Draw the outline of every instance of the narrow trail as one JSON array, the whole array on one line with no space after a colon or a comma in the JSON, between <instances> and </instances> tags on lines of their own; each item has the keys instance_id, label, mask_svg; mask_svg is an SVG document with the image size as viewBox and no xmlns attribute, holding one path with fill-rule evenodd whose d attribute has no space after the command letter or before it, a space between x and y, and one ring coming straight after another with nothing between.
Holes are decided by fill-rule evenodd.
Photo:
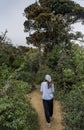
<instances>
[{"instance_id":1,"label":"narrow trail","mask_svg":"<svg viewBox=\"0 0 84 130\"><path fill-rule=\"evenodd\" d=\"M46 122L44 112L42 101L41 97L41 93L37 90L33 91L30 95L27 95L27 98L30 99L32 106L34 107L38 114L40 125L40 129L38 130L50 130L48 129L53 130L62 130L63 126L62 125L62 116L61 107L59 101L56 101L55 99L54 104L54 112L53 116L54 118L52 122L51 123L51 127L50 128L46 126Z\"/></svg>"}]
</instances>

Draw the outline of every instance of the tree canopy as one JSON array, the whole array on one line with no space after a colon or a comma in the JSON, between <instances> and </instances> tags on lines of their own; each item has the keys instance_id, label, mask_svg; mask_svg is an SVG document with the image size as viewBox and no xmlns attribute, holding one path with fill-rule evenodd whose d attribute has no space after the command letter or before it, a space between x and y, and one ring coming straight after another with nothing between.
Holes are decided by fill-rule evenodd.
<instances>
[{"instance_id":1,"label":"tree canopy","mask_svg":"<svg viewBox=\"0 0 84 130\"><path fill-rule=\"evenodd\" d=\"M81 20L82 23L84 19L84 8L82 7L78 4L73 1L69 0L46 0L39 0L39 2L35 2L35 3L29 6L24 10L25 16L27 19L24 23L24 27L26 32L29 32L29 36L25 39L27 39L27 43L30 44L30 43L33 44L33 45L44 49L45 52L49 51L57 45L64 44L69 46L70 40L79 38L76 34L70 33L71 29L71 24L77 22L79 20Z\"/></svg>"}]
</instances>

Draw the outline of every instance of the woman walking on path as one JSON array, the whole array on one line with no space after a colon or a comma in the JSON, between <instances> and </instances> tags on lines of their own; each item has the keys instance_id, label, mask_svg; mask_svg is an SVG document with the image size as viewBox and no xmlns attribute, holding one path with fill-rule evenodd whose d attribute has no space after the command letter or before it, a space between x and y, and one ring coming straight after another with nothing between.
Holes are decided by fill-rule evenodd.
<instances>
[{"instance_id":1,"label":"woman walking on path","mask_svg":"<svg viewBox=\"0 0 84 130\"><path fill-rule=\"evenodd\" d=\"M51 125L51 121L53 114L53 98L54 88L54 84L52 83L51 76L47 74L45 77L45 82L44 80L41 84L41 89L40 90L42 93L42 97L44 109L46 120L46 125L49 126Z\"/></svg>"}]
</instances>

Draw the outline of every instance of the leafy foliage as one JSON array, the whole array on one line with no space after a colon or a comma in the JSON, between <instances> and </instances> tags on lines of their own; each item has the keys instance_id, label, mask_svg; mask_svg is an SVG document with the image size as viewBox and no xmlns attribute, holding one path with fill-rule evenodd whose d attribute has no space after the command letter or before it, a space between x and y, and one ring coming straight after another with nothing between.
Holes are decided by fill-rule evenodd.
<instances>
[{"instance_id":1,"label":"leafy foliage","mask_svg":"<svg viewBox=\"0 0 84 130\"><path fill-rule=\"evenodd\" d=\"M21 130L19 129L26 130L37 130L39 129L38 116L36 112L32 107L30 103L30 101L26 101L26 94L30 93L33 89L32 82L30 85L29 83L31 78L32 80L32 74L31 71L35 71L35 72L37 71L37 67L34 66L37 66L37 60L33 58L29 59L28 63L26 63L28 53L31 54L33 53L33 49L26 48L21 47L21 46L17 48L7 43L6 44L4 40L3 43L1 41L0 46L0 92L4 89L5 91L5 87L8 81L10 87L2 94L0 96L0 129L12 130ZM31 74L30 78L29 76L28 73L29 74ZM29 68L26 66L29 65Z\"/></svg>"},{"instance_id":2,"label":"leafy foliage","mask_svg":"<svg viewBox=\"0 0 84 130\"><path fill-rule=\"evenodd\" d=\"M26 103L24 98L20 96L20 97L15 96L12 98L8 97L10 96L5 96L2 98L0 98L0 126L4 127L5 126L8 130L11 129L9 130L15 129L13 130L25 129L23 130L27 129L29 130L38 129L38 126L34 124L38 124L37 121L37 115L29 103Z\"/></svg>"},{"instance_id":3,"label":"leafy foliage","mask_svg":"<svg viewBox=\"0 0 84 130\"><path fill-rule=\"evenodd\" d=\"M20 96L24 95L23 96L31 92L32 88L32 86L26 82L24 82L20 80L10 80L9 83L11 86L8 90L7 92L9 96L10 95L12 98L15 94L22 95Z\"/></svg>"},{"instance_id":4,"label":"leafy foliage","mask_svg":"<svg viewBox=\"0 0 84 130\"><path fill-rule=\"evenodd\" d=\"M59 87L65 90L66 91L70 91L72 89L72 85L75 84L76 84L80 81L83 80L84 76L82 75L84 75L83 70L84 65L83 60L84 62L84 56L82 48L77 45L72 44L72 45L70 49L70 50L62 46L60 47L61 46L56 47L53 51L48 54L47 63L47 64L51 69L53 71L53 75L54 81L56 81Z\"/></svg>"},{"instance_id":5,"label":"leafy foliage","mask_svg":"<svg viewBox=\"0 0 84 130\"><path fill-rule=\"evenodd\" d=\"M39 0L41 5L43 5L41 6L45 8L46 6L47 10L51 11L49 12L54 12L54 14L62 14L68 17L70 21L68 22L76 22L80 17L82 19L83 18L84 8L82 7L80 7L80 5L75 3L74 1L68 0L52 0L54 1L50 0L46 0L48 1L43 0ZM72 17L73 16L75 17Z\"/></svg>"},{"instance_id":6,"label":"leafy foliage","mask_svg":"<svg viewBox=\"0 0 84 130\"><path fill-rule=\"evenodd\" d=\"M6 94L7 95L5 95L1 98L0 99L0 126L4 127L4 126L9 130L10 128L10 130L14 129L15 130L24 129L24 130L26 129L31 130L35 129L37 130L38 128L38 126L37 114L29 102L26 102L26 100L24 96L28 93L30 93L32 88L28 83L20 81L10 81L11 86L8 90ZM37 125L35 125L36 123Z\"/></svg>"},{"instance_id":7,"label":"leafy foliage","mask_svg":"<svg viewBox=\"0 0 84 130\"><path fill-rule=\"evenodd\" d=\"M79 130L83 130L84 126L84 118L83 120L84 112L84 81L84 48L81 47L73 43L72 43L70 47L71 48L69 48L62 46L57 46L57 47L53 49L53 51L48 54L47 63L47 64L51 70L52 74L53 72L53 78L55 83L56 81L56 88L55 97L62 100L62 104L64 107L63 109L65 114L64 115L65 126L64 130L73 130L77 129Z\"/></svg>"},{"instance_id":8,"label":"leafy foliage","mask_svg":"<svg viewBox=\"0 0 84 130\"><path fill-rule=\"evenodd\" d=\"M70 33L71 28L70 27L71 23L73 23L80 19L83 20L83 18L84 8L77 4L73 1L69 0L46 0L48 1L43 0L39 0L39 5L38 2L35 2L35 3L31 5L26 8L25 8L24 12L27 19L24 23L24 27L26 32L29 32L29 36L26 39L28 44L32 43L33 45L38 47L44 49L45 52L51 51L56 45L63 44L69 44L70 40L73 39L77 38L77 35ZM30 32L34 31L33 32L33 33Z\"/></svg>"},{"instance_id":9,"label":"leafy foliage","mask_svg":"<svg viewBox=\"0 0 84 130\"><path fill-rule=\"evenodd\" d=\"M84 82L83 84L79 84L81 85L77 88L76 86L76 89L71 91L67 96L65 100L64 107L65 105L64 109L67 114L65 117L65 121L67 126L66 130L70 130L68 129L73 130L78 129L79 130L83 130L84 126L84 122L83 124L84 120L84 117L83 119L84 115L84 93L83 95L84 91Z\"/></svg>"}]
</instances>

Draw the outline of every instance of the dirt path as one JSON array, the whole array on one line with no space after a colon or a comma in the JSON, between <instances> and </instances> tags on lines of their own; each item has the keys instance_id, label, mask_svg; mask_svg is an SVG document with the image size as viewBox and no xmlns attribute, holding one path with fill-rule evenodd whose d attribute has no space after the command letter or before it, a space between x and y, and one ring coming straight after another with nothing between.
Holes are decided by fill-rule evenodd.
<instances>
[{"instance_id":1,"label":"dirt path","mask_svg":"<svg viewBox=\"0 0 84 130\"><path fill-rule=\"evenodd\" d=\"M40 123L40 127L41 125L40 130L50 130L48 129L53 130L62 130L63 126L62 125L62 118L61 113L62 115L61 111L61 107L59 102L58 101L54 101L54 112L53 116L54 118L51 124L51 126L49 129L46 125L46 122L44 112L42 101L41 97L41 93L37 90L36 90L33 92L29 95L27 95L29 99L30 98L32 106L35 108L38 114L39 119Z\"/></svg>"}]
</instances>

